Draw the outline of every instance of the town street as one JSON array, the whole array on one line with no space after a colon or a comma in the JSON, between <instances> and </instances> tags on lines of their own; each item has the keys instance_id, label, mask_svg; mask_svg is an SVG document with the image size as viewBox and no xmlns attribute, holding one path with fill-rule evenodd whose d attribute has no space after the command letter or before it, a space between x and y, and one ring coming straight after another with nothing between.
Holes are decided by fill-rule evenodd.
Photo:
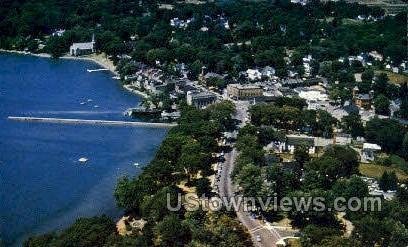
<instances>
[{"instance_id":1,"label":"town street","mask_svg":"<svg viewBox=\"0 0 408 247\"><path fill-rule=\"evenodd\" d=\"M255 246L264 247L271 247L276 246L276 242L281 238L280 234L273 228L268 228L258 220L251 217L248 212L243 212L242 207L236 213L239 220L248 230L251 235L253 242ZM234 186L231 179L231 174L234 168L234 164L237 157L238 153L235 147L233 147L232 151L225 154L225 161L223 167L221 171L219 185L219 190L220 196L225 197L232 198L234 195ZM235 102L236 108L236 118L241 121L239 128L243 127L248 119L248 112L249 102Z\"/></svg>"}]
</instances>

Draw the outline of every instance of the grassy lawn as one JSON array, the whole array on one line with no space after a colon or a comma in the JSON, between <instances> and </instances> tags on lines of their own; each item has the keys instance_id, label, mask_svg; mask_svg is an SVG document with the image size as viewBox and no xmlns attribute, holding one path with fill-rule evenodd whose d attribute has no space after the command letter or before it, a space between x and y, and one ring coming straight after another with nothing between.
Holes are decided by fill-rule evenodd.
<instances>
[{"instance_id":1,"label":"grassy lawn","mask_svg":"<svg viewBox=\"0 0 408 247\"><path fill-rule=\"evenodd\" d=\"M377 74L382 73L386 73L391 82L395 84L402 84L406 82L408 82L408 76L403 74L399 74L388 71L382 70L378 70L374 72Z\"/></svg>"},{"instance_id":2,"label":"grassy lawn","mask_svg":"<svg viewBox=\"0 0 408 247\"><path fill-rule=\"evenodd\" d=\"M342 20L342 24L347 25L359 25L364 24L364 22L359 20L347 18L346 18Z\"/></svg>"},{"instance_id":3,"label":"grassy lawn","mask_svg":"<svg viewBox=\"0 0 408 247\"><path fill-rule=\"evenodd\" d=\"M361 174L368 177L372 177L377 178L381 177L384 172L387 171L389 172L394 171L400 181L403 180L407 180L408 178L408 174L406 173L402 170L398 168L382 166L380 165L371 164L367 164L361 163L359 167L359 170Z\"/></svg>"},{"instance_id":4,"label":"grassy lawn","mask_svg":"<svg viewBox=\"0 0 408 247\"><path fill-rule=\"evenodd\" d=\"M279 156L279 157L283 159L283 161L293 161L294 157L294 155L289 153L281 153L277 155Z\"/></svg>"},{"instance_id":5,"label":"grassy lawn","mask_svg":"<svg viewBox=\"0 0 408 247\"><path fill-rule=\"evenodd\" d=\"M292 247L301 247L300 239L290 239L288 242L289 245L287 246Z\"/></svg>"}]
</instances>

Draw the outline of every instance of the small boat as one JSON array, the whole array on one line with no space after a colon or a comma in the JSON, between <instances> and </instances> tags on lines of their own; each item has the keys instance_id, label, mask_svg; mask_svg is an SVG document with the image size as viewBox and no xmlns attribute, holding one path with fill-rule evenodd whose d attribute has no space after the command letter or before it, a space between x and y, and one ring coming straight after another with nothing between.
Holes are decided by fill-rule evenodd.
<instances>
[{"instance_id":1,"label":"small boat","mask_svg":"<svg viewBox=\"0 0 408 247\"><path fill-rule=\"evenodd\" d=\"M99 108L99 106L98 105L94 105L94 108Z\"/></svg>"},{"instance_id":2,"label":"small boat","mask_svg":"<svg viewBox=\"0 0 408 247\"><path fill-rule=\"evenodd\" d=\"M79 158L78 162L79 160L79 162L84 163L88 161L88 158L84 157L80 157L82 158Z\"/></svg>"},{"instance_id":3,"label":"small boat","mask_svg":"<svg viewBox=\"0 0 408 247\"><path fill-rule=\"evenodd\" d=\"M94 100L90 99L87 99L88 102L92 102Z\"/></svg>"},{"instance_id":4,"label":"small boat","mask_svg":"<svg viewBox=\"0 0 408 247\"><path fill-rule=\"evenodd\" d=\"M137 167L141 165L137 162L136 161L133 165Z\"/></svg>"},{"instance_id":5,"label":"small boat","mask_svg":"<svg viewBox=\"0 0 408 247\"><path fill-rule=\"evenodd\" d=\"M87 103L86 102L82 102L79 104L83 105Z\"/></svg>"}]
</instances>

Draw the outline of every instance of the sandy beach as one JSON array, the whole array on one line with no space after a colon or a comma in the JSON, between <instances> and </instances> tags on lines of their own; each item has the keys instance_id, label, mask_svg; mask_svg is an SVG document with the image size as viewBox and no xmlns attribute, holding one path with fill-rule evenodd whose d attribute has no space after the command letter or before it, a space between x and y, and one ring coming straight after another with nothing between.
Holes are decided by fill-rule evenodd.
<instances>
[{"instance_id":1,"label":"sandy beach","mask_svg":"<svg viewBox=\"0 0 408 247\"><path fill-rule=\"evenodd\" d=\"M111 60L110 61L104 53L100 53L102 54L94 54L78 57L66 55L59 58L63 59L82 60L83 60L95 62L96 63L102 67L106 69L109 69L115 76L119 76L119 75L116 71L116 67Z\"/></svg>"}]
</instances>

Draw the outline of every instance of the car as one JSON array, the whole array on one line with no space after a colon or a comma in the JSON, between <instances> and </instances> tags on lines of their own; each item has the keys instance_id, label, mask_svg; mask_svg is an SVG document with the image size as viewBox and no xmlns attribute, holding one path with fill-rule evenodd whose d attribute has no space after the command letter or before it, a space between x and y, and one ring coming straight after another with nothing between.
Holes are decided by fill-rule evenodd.
<instances>
[{"instance_id":1,"label":"car","mask_svg":"<svg viewBox=\"0 0 408 247\"><path fill-rule=\"evenodd\" d=\"M256 240L257 242L261 242L262 240L261 241L261 236L260 235L256 235Z\"/></svg>"}]
</instances>

